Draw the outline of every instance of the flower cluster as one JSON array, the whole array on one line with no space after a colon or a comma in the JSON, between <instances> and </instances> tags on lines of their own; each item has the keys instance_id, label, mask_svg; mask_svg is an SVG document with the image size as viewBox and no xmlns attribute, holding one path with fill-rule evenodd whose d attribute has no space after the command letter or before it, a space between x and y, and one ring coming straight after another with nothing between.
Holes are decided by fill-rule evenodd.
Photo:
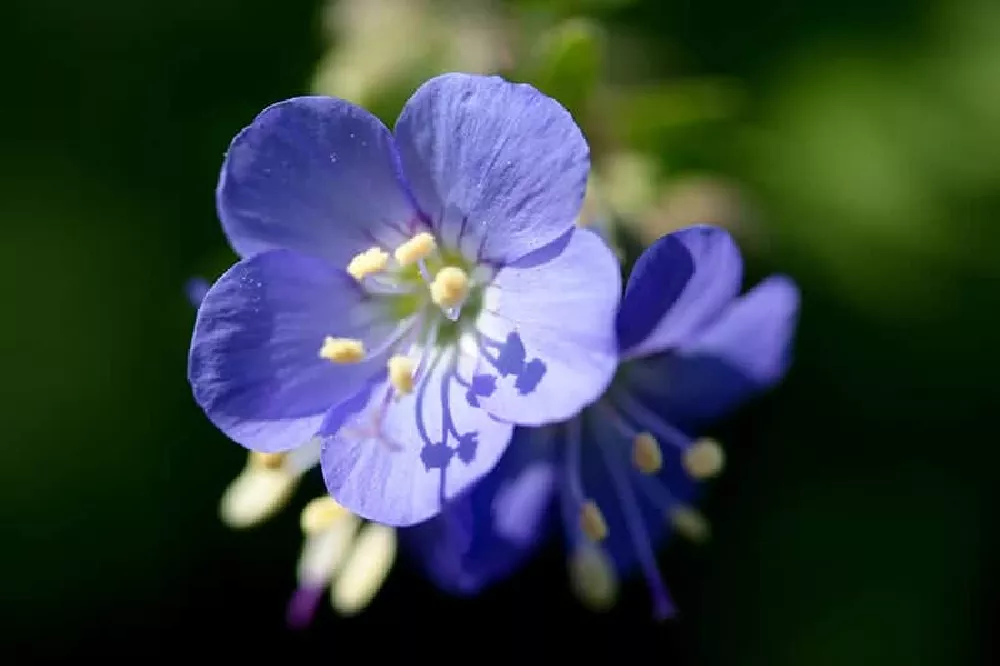
<instances>
[{"instance_id":1,"label":"flower cluster","mask_svg":"<svg viewBox=\"0 0 1000 666\"><path fill-rule=\"evenodd\" d=\"M216 192L222 228L240 259L211 286L190 289L198 307L187 371L197 404L223 433L252 452L250 462L223 500L223 516L234 526L255 522L281 503L301 475L318 464L329 492L303 512L305 542L290 619L297 624L310 616L320 593L330 586L335 606L349 613L363 606L382 582L395 554L397 536L420 557L430 577L448 590L470 593L512 570L545 534L552 514L562 514L581 595L599 605L611 599L617 575L638 565L653 589L659 616L672 608L655 565L654 545L674 527L698 538L707 527L691 506L698 482L722 469L721 446L699 435L703 426L784 375L799 299L791 280L771 277L741 298L741 256L727 233L713 227L691 227L659 239L637 259L623 296L619 261L602 236L578 224L589 171L589 146L567 110L532 87L491 77L449 73L430 80L413 93L391 132L372 115L340 98L298 97L268 107L232 140Z\"/></svg>"}]
</instances>

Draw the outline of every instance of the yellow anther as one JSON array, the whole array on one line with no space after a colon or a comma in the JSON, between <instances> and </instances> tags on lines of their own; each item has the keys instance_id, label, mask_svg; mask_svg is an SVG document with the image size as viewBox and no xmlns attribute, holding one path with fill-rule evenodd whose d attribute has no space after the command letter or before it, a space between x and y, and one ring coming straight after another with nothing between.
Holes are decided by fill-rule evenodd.
<instances>
[{"instance_id":1,"label":"yellow anther","mask_svg":"<svg viewBox=\"0 0 1000 666\"><path fill-rule=\"evenodd\" d=\"M375 523L367 523L359 531L352 550L343 565L340 575L335 578L331 590L331 602L335 610L343 615L353 616L368 606L385 581L396 558L398 540L395 528Z\"/></svg>"},{"instance_id":2,"label":"yellow anther","mask_svg":"<svg viewBox=\"0 0 1000 666\"><path fill-rule=\"evenodd\" d=\"M702 543L710 537L710 525L703 515L696 510L687 506L679 505L671 508L668 514L669 521L677 532L694 543Z\"/></svg>"},{"instance_id":3,"label":"yellow anther","mask_svg":"<svg viewBox=\"0 0 1000 666\"><path fill-rule=\"evenodd\" d=\"M600 547L584 546L574 552L569 561L570 582L573 590L581 601L592 610L601 611L606 610L613 606L617 598L618 588L618 581L614 566L608 555Z\"/></svg>"},{"instance_id":4,"label":"yellow anther","mask_svg":"<svg viewBox=\"0 0 1000 666\"><path fill-rule=\"evenodd\" d=\"M415 263L429 256L436 249L436 242L433 235L427 232L421 232L401 245L395 250L394 255L397 262L400 266L407 266Z\"/></svg>"},{"instance_id":5,"label":"yellow anther","mask_svg":"<svg viewBox=\"0 0 1000 666\"><path fill-rule=\"evenodd\" d=\"M286 454L282 453L268 453L255 451L250 453L250 461L251 465L257 468L276 470L282 467L286 458Z\"/></svg>"},{"instance_id":6,"label":"yellow anther","mask_svg":"<svg viewBox=\"0 0 1000 666\"><path fill-rule=\"evenodd\" d=\"M356 363L364 359L365 353L364 343L355 339L326 337L320 350L319 356L335 363L345 364Z\"/></svg>"},{"instance_id":7,"label":"yellow anther","mask_svg":"<svg viewBox=\"0 0 1000 666\"><path fill-rule=\"evenodd\" d=\"M315 535L331 527L350 513L329 496L323 496L313 500L306 505L300 516L300 524L303 531L306 535Z\"/></svg>"},{"instance_id":8,"label":"yellow anther","mask_svg":"<svg viewBox=\"0 0 1000 666\"><path fill-rule=\"evenodd\" d=\"M355 256L348 265L347 272L359 282L369 275L383 271L388 264L389 258L388 253L377 247L373 247Z\"/></svg>"},{"instance_id":9,"label":"yellow anther","mask_svg":"<svg viewBox=\"0 0 1000 666\"><path fill-rule=\"evenodd\" d=\"M389 380L394 389L399 393L405 395L413 392L415 363L409 357L396 355L390 358L387 363Z\"/></svg>"},{"instance_id":10,"label":"yellow anther","mask_svg":"<svg viewBox=\"0 0 1000 666\"><path fill-rule=\"evenodd\" d=\"M596 503L592 501L586 501L581 508L580 519L580 526L587 538L596 543L607 537L608 533L608 528L603 515Z\"/></svg>"},{"instance_id":11,"label":"yellow anther","mask_svg":"<svg viewBox=\"0 0 1000 666\"><path fill-rule=\"evenodd\" d=\"M635 438L633 442L632 460L635 467L645 474L653 474L659 471L662 466L662 453L659 445L656 439L650 433L640 433Z\"/></svg>"},{"instance_id":12,"label":"yellow anther","mask_svg":"<svg viewBox=\"0 0 1000 666\"><path fill-rule=\"evenodd\" d=\"M683 457L683 464L688 473L695 479L707 479L715 476L722 470L725 460L724 453L718 442L709 438L703 438L698 440L685 451Z\"/></svg>"},{"instance_id":13,"label":"yellow anther","mask_svg":"<svg viewBox=\"0 0 1000 666\"><path fill-rule=\"evenodd\" d=\"M430 286L431 297L435 304L443 308L449 308L461 305L468 294L469 288L469 278L465 271L458 267L446 266L438 272Z\"/></svg>"}]
</instances>

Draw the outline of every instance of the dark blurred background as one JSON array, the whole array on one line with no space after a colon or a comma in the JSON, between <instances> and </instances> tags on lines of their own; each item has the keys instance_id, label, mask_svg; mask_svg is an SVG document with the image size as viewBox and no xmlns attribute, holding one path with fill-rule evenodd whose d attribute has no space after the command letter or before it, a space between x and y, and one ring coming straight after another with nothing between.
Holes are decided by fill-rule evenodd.
<instances>
[{"instance_id":1,"label":"dark blurred background","mask_svg":"<svg viewBox=\"0 0 1000 666\"><path fill-rule=\"evenodd\" d=\"M405 2L408 12L351 27L368 2L334 15L318 0L87 0L5 0L0 10L3 102L0 106L0 277L4 298L3 462L0 466L0 626L5 664L93 658L219 657L243 660L381 658L426 659L648 657L662 663L788 666L967 664L988 658L986 607L995 603L996 354L1000 234L1000 4L986 0L640 1ZM570 106L588 132L609 199L649 236L693 221L731 227L748 255L751 280L776 270L794 275L805 294L795 367L782 387L718 427L731 461L702 506L714 527L714 539L700 548L677 540L660 560L682 613L676 622L654 624L640 579L629 583L618 609L600 616L579 608L567 588L561 546L555 544L520 574L476 600L456 600L435 591L403 557L367 613L341 620L325 603L309 631L295 633L283 625L300 541L297 511L312 494L300 491L283 515L250 531L231 531L218 518L219 495L245 462L244 452L215 431L192 401L184 370L194 314L182 289L192 274L214 279L233 259L215 218L213 189L230 138L268 103L314 89L364 102L389 121L421 78L441 70L498 70L532 81ZM455 20L458 5L501 33L499 48Z\"/></svg>"}]
</instances>

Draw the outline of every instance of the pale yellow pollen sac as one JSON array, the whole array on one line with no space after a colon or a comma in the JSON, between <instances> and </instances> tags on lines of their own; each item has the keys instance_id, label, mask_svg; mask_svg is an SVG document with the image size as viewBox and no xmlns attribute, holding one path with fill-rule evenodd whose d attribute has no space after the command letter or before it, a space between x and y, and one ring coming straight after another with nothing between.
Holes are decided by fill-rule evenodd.
<instances>
[{"instance_id":1,"label":"pale yellow pollen sac","mask_svg":"<svg viewBox=\"0 0 1000 666\"><path fill-rule=\"evenodd\" d=\"M329 496L322 496L309 502L303 510L300 517L300 525L305 535L314 535L328 529L350 513Z\"/></svg>"},{"instance_id":2,"label":"pale yellow pollen sac","mask_svg":"<svg viewBox=\"0 0 1000 666\"><path fill-rule=\"evenodd\" d=\"M436 242L433 235L427 232L421 232L398 247L394 252L394 256L398 264L403 267L411 265L429 256L436 248Z\"/></svg>"},{"instance_id":3,"label":"pale yellow pollen sac","mask_svg":"<svg viewBox=\"0 0 1000 666\"><path fill-rule=\"evenodd\" d=\"M389 259L389 254L378 247L373 247L354 257L348 265L347 272L356 280L360 282L369 275L383 271L387 267Z\"/></svg>"},{"instance_id":4,"label":"pale yellow pollen sac","mask_svg":"<svg viewBox=\"0 0 1000 666\"><path fill-rule=\"evenodd\" d=\"M435 304L443 308L451 308L461 305L469 293L469 278L465 271L460 268L452 266L446 266L439 271L430 286L431 297Z\"/></svg>"},{"instance_id":5,"label":"pale yellow pollen sac","mask_svg":"<svg viewBox=\"0 0 1000 666\"><path fill-rule=\"evenodd\" d=\"M704 480L715 476L722 470L725 460L724 452L718 442L709 438L702 438L693 443L683 454L683 464L688 473L695 479Z\"/></svg>"},{"instance_id":6,"label":"pale yellow pollen sac","mask_svg":"<svg viewBox=\"0 0 1000 666\"><path fill-rule=\"evenodd\" d=\"M256 452L250 453L250 462L253 467L272 470L280 469L283 466L287 456L283 453L276 453Z\"/></svg>"},{"instance_id":7,"label":"pale yellow pollen sac","mask_svg":"<svg viewBox=\"0 0 1000 666\"><path fill-rule=\"evenodd\" d=\"M415 365L413 360L405 356L396 355L390 358L387 364L389 381L396 392L405 395L409 394L413 391L414 385L414 377Z\"/></svg>"},{"instance_id":8,"label":"pale yellow pollen sac","mask_svg":"<svg viewBox=\"0 0 1000 666\"><path fill-rule=\"evenodd\" d=\"M580 525L583 532L589 540L595 543L601 541L607 537L608 533L608 528L603 514L595 502L591 501L585 501L581 508L580 517Z\"/></svg>"},{"instance_id":9,"label":"pale yellow pollen sac","mask_svg":"<svg viewBox=\"0 0 1000 666\"><path fill-rule=\"evenodd\" d=\"M632 460L635 467L645 474L653 474L659 471L662 467L663 462L661 449L656 439L649 433L644 432L637 435L633 442Z\"/></svg>"},{"instance_id":10,"label":"pale yellow pollen sac","mask_svg":"<svg viewBox=\"0 0 1000 666\"><path fill-rule=\"evenodd\" d=\"M669 509L668 518L674 529L682 536L695 543L704 543L710 536L710 526L703 514L688 506L678 505Z\"/></svg>"},{"instance_id":11,"label":"pale yellow pollen sac","mask_svg":"<svg viewBox=\"0 0 1000 666\"><path fill-rule=\"evenodd\" d=\"M332 583L330 600L335 610L342 615L354 616L368 606L384 583L396 558L398 540L395 528L375 523L366 523L359 532L352 549L339 574Z\"/></svg>"},{"instance_id":12,"label":"pale yellow pollen sac","mask_svg":"<svg viewBox=\"0 0 1000 666\"><path fill-rule=\"evenodd\" d=\"M365 350L363 342L357 339L343 338L335 338L327 336L319 352L320 357L335 363L342 364L358 363L365 358Z\"/></svg>"},{"instance_id":13,"label":"pale yellow pollen sac","mask_svg":"<svg viewBox=\"0 0 1000 666\"><path fill-rule=\"evenodd\" d=\"M577 597L589 608L596 611L604 611L610 609L616 601L618 592L618 579L612 562L609 557L602 549L592 546L584 546L575 550L569 561L569 570L571 586Z\"/></svg>"}]
</instances>

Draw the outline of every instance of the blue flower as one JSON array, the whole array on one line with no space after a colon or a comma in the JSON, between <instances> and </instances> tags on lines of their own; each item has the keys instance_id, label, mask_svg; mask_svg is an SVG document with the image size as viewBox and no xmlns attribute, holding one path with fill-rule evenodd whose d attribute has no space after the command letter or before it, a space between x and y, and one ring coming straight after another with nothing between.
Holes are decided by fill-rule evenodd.
<instances>
[{"instance_id":1,"label":"blue flower","mask_svg":"<svg viewBox=\"0 0 1000 666\"><path fill-rule=\"evenodd\" d=\"M706 424L733 410L748 398L778 382L787 369L799 305L798 288L786 277L772 276L741 297L742 259L730 236L718 227L691 227L663 237L641 255L632 272L615 322L621 363L608 391L578 416L562 424L517 429L509 449L494 471L438 517L407 532L407 546L421 552L420 559L429 575L446 590L468 595L514 570L561 518L570 552L570 576L583 600L600 607L613 601L619 576L640 567L653 594L656 616L667 617L674 611L656 564L655 548L675 529L697 540L706 536L707 524L692 507L700 482L722 470L724 452L714 440L697 437Z\"/></svg>"},{"instance_id":2,"label":"blue flower","mask_svg":"<svg viewBox=\"0 0 1000 666\"><path fill-rule=\"evenodd\" d=\"M575 227L589 170L589 147L566 109L531 87L493 78L449 73L426 82L408 101L392 133L370 113L341 99L303 96L271 105L235 137L227 153L216 193L223 230L241 259L210 287L198 311L187 369L196 401L219 429L242 446L258 452L285 452L317 436L323 438L322 470L330 494L343 506L365 518L399 527L437 515L443 503L489 472L507 446L514 424L537 425L568 418L604 391L616 367L613 320L620 293L619 269L613 254L595 234Z\"/></svg>"}]
</instances>

